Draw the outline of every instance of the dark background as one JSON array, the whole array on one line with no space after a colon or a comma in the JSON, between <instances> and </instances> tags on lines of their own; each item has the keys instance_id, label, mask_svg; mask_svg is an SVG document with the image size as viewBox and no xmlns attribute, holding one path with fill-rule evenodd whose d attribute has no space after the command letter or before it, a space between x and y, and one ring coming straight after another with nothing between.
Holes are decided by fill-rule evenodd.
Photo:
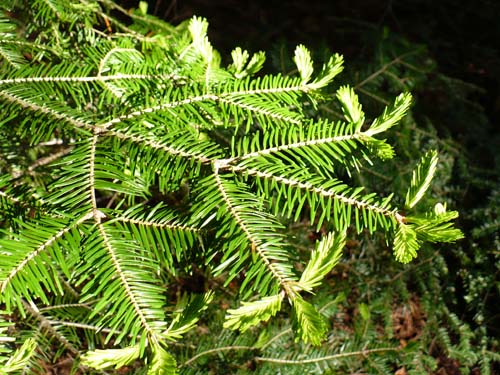
<instances>
[{"instance_id":1,"label":"dark background","mask_svg":"<svg viewBox=\"0 0 500 375\"><path fill-rule=\"evenodd\" d=\"M209 35L216 48L227 53L237 45L254 50L268 51L276 43L284 40L291 44L304 43L312 49L326 43L332 50L343 54L348 62L350 58L357 59L370 48L360 31L372 30L375 34L385 27L392 32L400 34L412 42L425 44L436 61L442 73L476 84L486 90L480 99L492 121L498 123L500 108L499 86L500 78L500 1L494 0L407 0L393 1L389 0L287 1L191 0L149 0L149 12L174 24L196 15L207 18L210 24ZM133 6L135 2L129 0L123 3Z\"/></svg>"}]
</instances>

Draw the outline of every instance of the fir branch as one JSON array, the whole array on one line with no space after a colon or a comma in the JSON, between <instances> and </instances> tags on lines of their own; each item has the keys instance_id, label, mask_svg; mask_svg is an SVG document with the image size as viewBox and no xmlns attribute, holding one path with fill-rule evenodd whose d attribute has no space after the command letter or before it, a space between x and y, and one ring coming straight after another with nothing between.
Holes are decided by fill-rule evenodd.
<instances>
[{"instance_id":1,"label":"fir branch","mask_svg":"<svg viewBox=\"0 0 500 375\"><path fill-rule=\"evenodd\" d=\"M0 85L20 84L41 83L68 83L66 82L74 83L103 82L125 80L139 81L144 80L156 80L161 81L175 78L171 76L146 74L132 74L116 73L118 74L90 76L87 75L83 76L56 76L34 77L24 77L5 79L0 79Z\"/></svg>"},{"instance_id":2,"label":"fir branch","mask_svg":"<svg viewBox=\"0 0 500 375\"><path fill-rule=\"evenodd\" d=\"M262 321L267 321L270 317L275 315L281 308L281 304L284 297L283 292L277 295L265 297L257 301L247 302L243 302L239 308L228 310L224 324L224 328L238 329L243 332Z\"/></svg>"},{"instance_id":3,"label":"fir branch","mask_svg":"<svg viewBox=\"0 0 500 375\"><path fill-rule=\"evenodd\" d=\"M21 249L13 241L9 242L3 241L3 248L15 246L14 253L10 253L10 271L1 278L0 285L0 291L3 295L4 302L9 306L12 300L16 300L14 290L19 287L17 279L21 278L24 283L23 288L27 285L43 300L48 304L48 299L39 284L43 283L47 286L51 286L50 277L48 274L47 266L38 260L41 254L52 248L57 242L84 222L92 218L92 214L88 213L71 223L59 222L54 219L47 220L43 229L24 224L26 230L18 236L18 241L24 242L27 248ZM45 275L46 279L33 278L33 271L25 271L31 267L38 268L36 275ZM59 290L60 286L56 284L49 288L54 293L63 292ZM17 257L17 262L12 259L15 253ZM64 267L63 262L58 265ZM39 223L45 223L41 219ZM64 257L60 256L57 258L61 259ZM32 244L36 247L31 248Z\"/></svg>"},{"instance_id":4,"label":"fir branch","mask_svg":"<svg viewBox=\"0 0 500 375\"><path fill-rule=\"evenodd\" d=\"M417 256L417 251L420 247L420 242L417 238L417 234L414 229L410 226L403 223L399 223L394 241L394 253L396 260L397 260L403 263L407 263Z\"/></svg>"},{"instance_id":5,"label":"fir branch","mask_svg":"<svg viewBox=\"0 0 500 375\"><path fill-rule=\"evenodd\" d=\"M143 226L154 227L164 229L177 230L195 232L199 232L200 228L193 226L184 224L176 223L170 223L160 222L149 220L136 219L123 216L120 216L113 220L119 221L126 224L131 224Z\"/></svg>"},{"instance_id":6,"label":"fir branch","mask_svg":"<svg viewBox=\"0 0 500 375\"><path fill-rule=\"evenodd\" d=\"M342 86L334 95L343 107L344 121L331 122L315 111L318 103L331 97L325 89L342 69L343 57L333 54L317 73L309 51L302 45L295 49L296 75L267 74L256 77L266 57L261 52L251 55L239 47L232 52L233 63L227 68L220 67L222 59L207 37L208 21L197 17L177 29L148 14L145 2L131 12L109 0L41 0L14 2L13 10L0 15L0 53L3 59L0 83L0 103L8 114L0 123L2 167L0 202L6 214L2 214L0 277L1 302L24 315L27 309L22 303L39 299L46 305L39 313L59 336L62 346L74 345L73 357L80 357L80 347L97 347L101 336L111 349L89 351L82 360L95 368L123 366L144 358L150 375L176 372L176 358L166 350L167 343L177 345L197 324L214 297L212 292L196 295L179 292L181 278L198 268L239 288L243 301L252 295L258 296L227 312L225 327L243 330L276 316L286 295L292 309L292 324L296 341L320 345L329 330L324 313L301 296L302 291L312 294L339 261L348 226L352 223L358 233L382 228L387 236L395 236L395 259L406 262L415 257L421 242L453 242L463 234L451 226L457 214L439 203L433 212L405 215L391 206L392 194L385 197L363 192L364 186L340 181L374 156L384 160L395 156L390 144L374 137L396 125L410 108L411 96L403 93L363 132L365 115L353 88ZM286 218L301 219L306 213L319 231L326 222L341 233L333 237L327 234L303 265L284 233ZM316 364L350 356L367 356L378 351L399 351L399 347L358 350L326 356L322 349L308 351L309 359L256 357L257 363ZM426 155L414 173L406 199L407 207L413 208L428 188L437 163L437 155ZM285 329L272 339L260 337L255 345L236 345L204 350L183 362L184 370L202 356L232 350L268 349L291 330ZM374 363L372 367L387 371L385 361ZM41 352L52 351L51 344L41 348ZM249 330L247 339L255 339ZM272 323L265 326L272 333Z\"/></svg>"},{"instance_id":7,"label":"fir branch","mask_svg":"<svg viewBox=\"0 0 500 375\"><path fill-rule=\"evenodd\" d=\"M236 351L241 350L246 351L246 350L250 351L254 351L259 349L251 346L247 346L235 345L233 346L221 347L215 348L198 353L180 365L180 367L184 367L188 366L200 358L207 355L215 354L220 352L231 351Z\"/></svg>"},{"instance_id":8,"label":"fir branch","mask_svg":"<svg viewBox=\"0 0 500 375\"><path fill-rule=\"evenodd\" d=\"M161 139L149 139L146 136L140 135L129 134L112 130L107 130L106 133L109 136L113 136L120 140L129 141L141 146L164 152L170 155L197 161L203 164L210 164L213 160L211 155L206 156L201 151L197 149L200 145L200 143L197 148L191 148L185 147L184 149L173 147L167 143L161 141Z\"/></svg>"},{"instance_id":9,"label":"fir branch","mask_svg":"<svg viewBox=\"0 0 500 375\"><path fill-rule=\"evenodd\" d=\"M437 151L430 151L425 155L423 156L419 164L413 173L411 183L406 195L405 204L408 208L414 207L420 200L428 189L436 171L438 160Z\"/></svg>"},{"instance_id":10,"label":"fir branch","mask_svg":"<svg viewBox=\"0 0 500 375\"><path fill-rule=\"evenodd\" d=\"M100 224L102 219L105 218L105 214L99 211L96 198L95 169L96 147L98 139L97 133L93 135L90 147L89 168L89 180L90 198L92 210L92 215L96 223Z\"/></svg>"},{"instance_id":11,"label":"fir branch","mask_svg":"<svg viewBox=\"0 0 500 375\"><path fill-rule=\"evenodd\" d=\"M310 146L316 146L326 144L330 144L334 143L339 142L362 139L362 136L358 134L354 134L350 135L346 135L310 140L272 147L249 153L235 158L229 161L232 163L236 163L248 159L255 158L275 153L279 153L284 151L302 148Z\"/></svg>"},{"instance_id":12,"label":"fir branch","mask_svg":"<svg viewBox=\"0 0 500 375\"><path fill-rule=\"evenodd\" d=\"M295 278L293 274L290 270L290 265L285 262L288 258L287 253L283 250L284 244L281 236L274 232L275 223L269 222L267 231L263 231L262 224L267 217L262 213L254 211L256 207L251 210L245 208L242 204L236 205L228 190L229 185L223 181L219 172L220 165L224 163L217 161L214 166L214 176L217 188L220 193L225 204L231 215L245 236L250 246L251 251L257 254L268 270L291 299L296 294L291 287L291 283ZM260 227L258 232L254 228L258 222Z\"/></svg>"},{"instance_id":13,"label":"fir branch","mask_svg":"<svg viewBox=\"0 0 500 375\"><path fill-rule=\"evenodd\" d=\"M279 121L291 124L299 124L300 122L299 116L287 110L281 108L275 109L277 108L270 109L270 106L268 102L262 102L260 103L256 102L250 103L248 99L251 96L245 93L239 97L236 95L222 95L217 97L218 102L232 106L234 106L252 113L257 116L261 116L267 119L271 119L274 121Z\"/></svg>"},{"instance_id":14,"label":"fir branch","mask_svg":"<svg viewBox=\"0 0 500 375\"><path fill-rule=\"evenodd\" d=\"M56 329L54 324L42 314L39 311L36 305L32 303L28 303L24 300L22 301L23 309L26 311L32 316L39 322L39 327L46 330L50 336L54 337L69 351L78 357L80 355L80 351L65 337Z\"/></svg>"},{"instance_id":15,"label":"fir branch","mask_svg":"<svg viewBox=\"0 0 500 375\"><path fill-rule=\"evenodd\" d=\"M336 235L335 236L331 233L326 236L317 244L317 248L312 252L310 261L307 264L303 272L299 281L299 285L306 291L312 292L312 289L320 285L323 279L335 266L339 262L345 242L346 233L343 232Z\"/></svg>"},{"instance_id":16,"label":"fir branch","mask_svg":"<svg viewBox=\"0 0 500 375\"><path fill-rule=\"evenodd\" d=\"M28 168L28 172L32 173L38 168L42 166L45 166L52 163L57 160L71 152L73 149L73 147L68 147L58 152L55 152L50 155L46 157L41 158L37 160L31 165Z\"/></svg>"},{"instance_id":17,"label":"fir branch","mask_svg":"<svg viewBox=\"0 0 500 375\"><path fill-rule=\"evenodd\" d=\"M312 304L302 299L302 297L298 296L293 299L293 318L292 322L294 331L296 336L296 341L302 341L306 343L310 343L317 346L326 338L326 333L328 328L326 320L317 310Z\"/></svg>"},{"instance_id":18,"label":"fir branch","mask_svg":"<svg viewBox=\"0 0 500 375\"><path fill-rule=\"evenodd\" d=\"M150 283L149 288L147 288L148 282L144 271L140 270L133 272L131 269L131 263L125 259L123 251L119 256L119 246L108 233L105 227L102 223L98 222L97 227L100 239L105 250L109 257L114 273L118 277L120 286L123 290L125 297L133 308L133 315L138 318L141 327L154 345L161 340L159 336L159 327L150 322L151 319L158 319L157 321L162 322L163 313L159 308L163 303L161 294L158 294L160 288L156 288ZM128 311L125 316L121 316L109 317L115 328L117 323L125 319L129 321L132 311ZM137 326L132 326L130 330L122 333L122 336L126 332L135 336L140 332ZM105 284L107 279L103 277L98 281ZM106 307L99 303L100 307L95 310L96 312ZM105 315L110 315L111 311L107 311ZM150 289L146 293L145 288ZM119 300L115 303L122 303Z\"/></svg>"},{"instance_id":19,"label":"fir branch","mask_svg":"<svg viewBox=\"0 0 500 375\"><path fill-rule=\"evenodd\" d=\"M0 196L10 201L15 204L24 204L24 202L19 198L5 192L0 190Z\"/></svg>"},{"instance_id":20,"label":"fir branch","mask_svg":"<svg viewBox=\"0 0 500 375\"><path fill-rule=\"evenodd\" d=\"M164 110L173 109L198 102L210 100L217 101L218 97L217 95L209 94L203 94L205 95L200 95L186 98L182 100L170 102L166 102L155 106L142 109L134 111L125 115L120 116L107 121L98 125L99 128L103 129L103 131L109 128L118 123L125 122L123 121L134 119L137 117L142 116L149 113L153 113Z\"/></svg>"},{"instance_id":21,"label":"fir branch","mask_svg":"<svg viewBox=\"0 0 500 375\"><path fill-rule=\"evenodd\" d=\"M280 358L262 357L257 356L254 360L261 362L265 362L281 364L294 365L302 365L334 360L341 358L356 356L365 356L365 357L374 353L393 352L397 352L401 351L401 347L389 347L385 348L381 348L365 349L364 350L345 353L341 353L322 357L297 360L284 359Z\"/></svg>"},{"instance_id":22,"label":"fir branch","mask_svg":"<svg viewBox=\"0 0 500 375\"><path fill-rule=\"evenodd\" d=\"M83 129L91 130L94 128L92 124L88 122L75 118L70 115L60 112L56 111L52 109L45 103L44 105L35 103L28 100L22 98L17 95L8 92L4 90L0 92L0 98L9 103L15 104L25 109L47 115L51 118L55 120L59 120L68 123L76 128Z\"/></svg>"},{"instance_id":23,"label":"fir branch","mask_svg":"<svg viewBox=\"0 0 500 375\"><path fill-rule=\"evenodd\" d=\"M114 366L116 370L137 360L140 356L141 351L139 345L135 345L117 349L96 350L87 352L82 358L82 363L97 369L102 369Z\"/></svg>"},{"instance_id":24,"label":"fir branch","mask_svg":"<svg viewBox=\"0 0 500 375\"><path fill-rule=\"evenodd\" d=\"M385 226L391 225L395 222L405 222L405 217L393 209L388 208L389 198L380 204L371 203L370 200L357 199L358 191L340 187L344 190L339 193L339 189L324 187L317 183L311 182L304 182L296 178L285 177L277 174L238 166L232 167L228 167L235 172L243 173L250 176L254 176L264 180L272 180L284 186L295 188L316 194L319 196L331 199L345 205L354 207L359 210L367 210L375 214L381 215L390 219ZM347 226L350 221L350 216L343 216L342 221ZM366 225L370 228L367 221ZM358 215L358 222L360 220Z\"/></svg>"}]
</instances>

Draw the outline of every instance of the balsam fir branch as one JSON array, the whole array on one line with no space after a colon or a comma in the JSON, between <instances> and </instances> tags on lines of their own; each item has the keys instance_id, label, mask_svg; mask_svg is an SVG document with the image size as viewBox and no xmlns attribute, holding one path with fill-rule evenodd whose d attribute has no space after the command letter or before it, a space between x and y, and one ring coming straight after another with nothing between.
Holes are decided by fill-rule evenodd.
<instances>
[{"instance_id":1,"label":"balsam fir branch","mask_svg":"<svg viewBox=\"0 0 500 375\"><path fill-rule=\"evenodd\" d=\"M0 193L2 233L0 243L0 300L12 313L29 314L23 304L51 306L63 297L64 303L81 306L86 323L107 332L103 350L80 351L82 363L95 368L121 367L142 358L149 363L148 374L175 374L177 365L167 346L193 328L214 296L210 293L171 300L169 290L180 270L191 273L193 261L207 266L215 276L224 276L226 284L243 276L239 292L248 302L228 311L225 327L243 331L279 313L285 300L290 303L296 339L318 345L324 340L328 327L324 316L306 299L339 261L348 228L353 225L357 232L381 230L394 241L395 258L405 263L415 258L422 242L453 241L462 236L450 223L458 215L441 207L434 213L416 205L429 187L438 161L436 152L428 153L414 172L405 205L416 213L404 214L392 201L342 179L341 169L351 173L374 158L389 159L394 155L391 145L376 137L398 123L409 109L411 96L406 92L369 125L354 90L346 85L336 90L345 118L342 122L308 117L303 110L307 102L315 104L327 97L323 91L342 70L343 58L335 53L317 73L307 47L297 46L294 58L299 76L259 74L266 55L236 48L231 55L233 61L226 69L207 37L207 22L199 17L175 28L146 14L143 5L128 17L129 25L105 14L109 10L125 11L109 0L85 0L37 2L19 1L2 4L0 44L0 103L4 115L0 123L1 160ZM301 275L294 266L293 245L284 233L284 218L298 220L306 215L317 229L327 224L335 230L320 241ZM146 37L143 32L149 24L156 31ZM177 194L182 197L174 204L169 197ZM68 285L78 293L64 292ZM12 148L11 141L18 140L19 147ZM175 313L167 313L175 305Z\"/></svg>"}]
</instances>

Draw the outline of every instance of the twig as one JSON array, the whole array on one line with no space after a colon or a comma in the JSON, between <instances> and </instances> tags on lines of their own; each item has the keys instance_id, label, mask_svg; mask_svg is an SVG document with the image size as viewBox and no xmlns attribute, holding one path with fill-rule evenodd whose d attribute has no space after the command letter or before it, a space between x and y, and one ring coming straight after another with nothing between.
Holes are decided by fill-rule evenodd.
<instances>
[{"instance_id":1,"label":"twig","mask_svg":"<svg viewBox=\"0 0 500 375\"><path fill-rule=\"evenodd\" d=\"M248 346L226 346L228 347L223 347L211 349L203 352L199 353L182 364L180 367L183 367L188 365L193 362L197 359L203 356L223 351L240 350L257 350L259 349L254 347Z\"/></svg>"},{"instance_id":2,"label":"twig","mask_svg":"<svg viewBox=\"0 0 500 375\"><path fill-rule=\"evenodd\" d=\"M314 363L332 360L345 357L356 356L366 356L370 354L380 352L395 351L399 351L402 349L399 347L392 347L388 348L384 348L364 349L364 350L346 353L341 353L323 357L305 359L301 360L289 360L280 358L260 357L255 357L255 360L262 362L276 363L283 364L291 364L296 365Z\"/></svg>"}]
</instances>

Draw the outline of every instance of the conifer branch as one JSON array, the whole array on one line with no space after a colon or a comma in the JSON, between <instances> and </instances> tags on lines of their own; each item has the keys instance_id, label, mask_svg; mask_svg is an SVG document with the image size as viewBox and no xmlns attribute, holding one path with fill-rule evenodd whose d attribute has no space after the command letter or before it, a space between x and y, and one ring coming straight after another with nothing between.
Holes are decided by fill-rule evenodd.
<instances>
[{"instance_id":1,"label":"conifer branch","mask_svg":"<svg viewBox=\"0 0 500 375\"><path fill-rule=\"evenodd\" d=\"M343 58L334 53L317 73L309 49L298 45L294 57L297 75L272 74L256 75L266 60L263 51L252 55L238 47L232 52L233 63L226 68L207 36L208 21L196 17L184 26L174 27L148 14L145 1L131 12L109 0L41 1L17 1L0 15L0 102L6 114L0 122L0 203L2 210L0 217L0 303L15 314L25 314L27 302L39 300L51 315L45 323L62 330L62 346L75 345L74 356L80 356L81 335L76 330L102 335L107 349L94 349L81 356L82 362L96 369L125 366L144 359L150 375L176 374L176 358L165 349L172 343L176 346L197 324L215 295L211 292L198 294L183 290L183 277L201 269L205 277L216 276L238 289L244 302L227 312L224 327L244 331L277 315L286 297L291 306L291 323L297 342L319 345L326 339L329 327L324 312L314 307L322 284L340 260L347 232L382 229L385 235L394 238L394 257L405 263L414 258L423 242L453 242L463 235L451 224L458 214L439 202L432 213L421 203L439 162L435 151L426 155L414 173L406 197L407 215L390 205L393 194L364 193L350 174L375 157L383 161L394 156L394 149L385 140L373 138L395 126L410 108L411 96L403 93L368 126L361 104L353 89L343 85L333 96L323 91L342 70ZM320 240L306 263L288 239L285 224L292 218L335 231ZM400 348L356 350L346 353L303 359L257 357L256 363L305 364L385 351L396 351ZM318 102L335 99L342 105L344 121L333 122L315 111ZM256 350L257 345L222 345L183 359L182 367L192 366L201 356L231 350ZM259 338L261 350L275 345L277 336L266 344ZM85 342L88 348L102 341Z\"/></svg>"},{"instance_id":2,"label":"conifer branch","mask_svg":"<svg viewBox=\"0 0 500 375\"><path fill-rule=\"evenodd\" d=\"M68 82L73 83L96 82L102 82L122 80L134 80L138 81L145 80L164 80L172 77L146 74L125 74L119 73L117 74L109 75L87 76L76 77L74 76L57 76L35 77L13 78L0 80L0 85L18 84L35 83L55 83Z\"/></svg>"},{"instance_id":3,"label":"conifer branch","mask_svg":"<svg viewBox=\"0 0 500 375\"><path fill-rule=\"evenodd\" d=\"M217 95L209 94L205 94L203 95L195 96L187 98L182 100L170 102L163 103L155 106L146 108L131 112L131 113L114 118L98 125L103 129L107 129L111 127L116 124L142 116L146 114L153 113L164 110L173 109L198 102L204 101L208 100L217 101L218 97Z\"/></svg>"},{"instance_id":4,"label":"conifer branch","mask_svg":"<svg viewBox=\"0 0 500 375\"><path fill-rule=\"evenodd\" d=\"M111 259L114 269L120 280L120 284L124 287L126 295L134 310L136 315L140 320L142 326L148 334L149 337L155 344L160 340L156 331L149 323L137 298L129 282L129 278L125 273L121 266L116 253L112 245L111 240L102 223L98 222L97 227L104 246Z\"/></svg>"},{"instance_id":5,"label":"conifer branch","mask_svg":"<svg viewBox=\"0 0 500 375\"><path fill-rule=\"evenodd\" d=\"M227 168L236 173L243 173L246 175L253 176L267 180L273 180L284 185L312 192L324 197L331 198L345 204L361 209L367 209L373 212L392 218L398 222L404 222L405 220L404 216L394 210L389 209L382 206L370 203L350 197L346 194L340 194L333 190L320 187L310 182L303 182L299 180L282 176L267 172L260 171L255 169L237 165L237 166L228 165Z\"/></svg>"},{"instance_id":6,"label":"conifer branch","mask_svg":"<svg viewBox=\"0 0 500 375\"><path fill-rule=\"evenodd\" d=\"M378 353L391 351L396 352L401 351L401 347L389 347L385 348L381 348L365 349L364 350L345 353L341 353L322 357L315 358L311 358L299 360L294 360L278 358L262 357L255 357L255 361L292 365L300 365L316 363L326 361L335 360L341 358L356 356L366 356L370 355L374 353Z\"/></svg>"},{"instance_id":7,"label":"conifer branch","mask_svg":"<svg viewBox=\"0 0 500 375\"><path fill-rule=\"evenodd\" d=\"M7 287L11 282L19 273L23 272L28 264L42 253L52 246L56 242L72 230L76 228L84 222L92 218L93 217L92 213L88 213L76 221L65 226L27 254L27 256L14 268L10 272L4 279L0 281L0 292L4 293Z\"/></svg>"},{"instance_id":8,"label":"conifer branch","mask_svg":"<svg viewBox=\"0 0 500 375\"><path fill-rule=\"evenodd\" d=\"M71 152L73 149L73 147L68 147L58 152L54 152L54 153L46 157L41 158L35 161L33 164L29 166L28 171L28 172L32 173L38 168L49 164L57 160Z\"/></svg>"},{"instance_id":9,"label":"conifer branch","mask_svg":"<svg viewBox=\"0 0 500 375\"><path fill-rule=\"evenodd\" d=\"M95 178L95 168L96 148L98 137L95 133L91 141L89 163L89 180L90 198L92 210L92 214L95 222L99 224L105 216L99 209L97 203L96 197Z\"/></svg>"},{"instance_id":10,"label":"conifer branch","mask_svg":"<svg viewBox=\"0 0 500 375\"><path fill-rule=\"evenodd\" d=\"M294 149L310 146L314 146L333 143L340 142L348 140L353 140L362 139L362 134L353 134L349 135L345 135L305 141L287 144L268 148L242 155L229 161L232 163L239 162L247 159L256 158L262 156Z\"/></svg>"},{"instance_id":11,"label":"conifer branch","mask_svg":"<svg viewBox=\"0 0 500 375\"><path fill-rule=\"evenodd\" d=\"M208 350L198 353L179 366L181 367L185 367L196 361L197 359L207 355L228 351L234 351L243 350L254 351L259 349L251 346L247 346L235 345L233 346L221 347Z\"/></svg>"},{"instance_id":12,"label":"conifer branch","mask_svg":"<svg viewBox=\"0 0 500 375\"><path fill-rule=\"evenodd\" d=\"M212 159L194 151L190 151L180 150L169 146L161 142L157 141L138 135L127 134L125 133L112 130L108 130L106 133L107 135L112 136L122 140L128 141L157 150L163 151L172 156L177 156L189 159L195 160L203 164L209 164L212 160Z\"/></svg>"},{"instance_id":13,"label":"conifer branch","mask_svg":"<svg viewBox=\"0 0 500 375\"><path fill-rule=\"evenodd\" d=\"M292 116L278 113L270 109L268 110L264 108L253 105L247 103L239 102L234 98L234 95L228 96L230 95L221 95L217 97L217 101L223 103L243 109L251 112L257 115L266 117L272 119L292 124L299 124L300 120L296 116ZM244 94L245 97L248 94Z\"/></svg>"},{"instance_id":14,"label":"conifer branch","mask_svg":"<svg viewBox=\"0 0 500 375\"><path fill-rule=\"evenodd\" d=\"M90 123L80 120L74 118L66 114L56 111L52 109L47 106L41 105L31 102L16 95L8 93L5 91L0 91L0 98L6 102L11 103L18 105L24 109L45 114L55 120L60 120L66 122L70 124L76 128L81 128L90 130L94 128Z\"/></svg>"},{"instance_id":15,"label":"conifer branch","mask_svg":"<svg viewBox=\"0 0 500 375\"><path fill-rule=\"evenodd\" d=\"M256 252L264 263L273 276L279 283L280 285L290 298L294 297L295 293L290 284L290 280L288 276L283 274L269 258L266 251L263 247L265 244L255 239L254 236L248 226L242 218L226 192L219 174L219 163L216 162L214 166L214 175L217 187L222 196L224 202L234 219L245 235L250 245L252 252Z\"/></svg>"},{"instance_id":16,"label":"conifer branch","mask_svg":"<svg viewBox=\"0 0 500 375\"><path fill-rule=\"evenodd\" d=\"M135 219L127 217L121 216L114 219L114 220L119 221L124 223L128 223L137 225L154 227L158 228L171 229L186 231L195 232L199 232L200 228L193 226L188 225L167 223L161 222L157 222L149 220Z\"/></svg>"},{"instance_id":17,"label":"conifer branch","mask_svg":"<svg viewBox=\"0 0 500 375\"><path fill-rule=\"evenodd\" d=\"M8 194L3 191L0 190L0 196L3 197L8 200L16 204L21 204L23 203L19 198L12 195Z\"/></svg>"},{"instance_id":18,"label":"conifer branch","mask_svg":"<svg viewBox=\"0 0 500 375\"><path fill-rule=\"evenodd\" d=\"M22 304L24 309L38 321L40 328L44 329L48 331L50 336L54 337L69 351L78 357L81 353L70 341L55 328L54 329L55 324L51 320L46 318L43 314L40 313L36 305L27 303L26 301L22 300Z\"/></svg>"}]
</instances>

